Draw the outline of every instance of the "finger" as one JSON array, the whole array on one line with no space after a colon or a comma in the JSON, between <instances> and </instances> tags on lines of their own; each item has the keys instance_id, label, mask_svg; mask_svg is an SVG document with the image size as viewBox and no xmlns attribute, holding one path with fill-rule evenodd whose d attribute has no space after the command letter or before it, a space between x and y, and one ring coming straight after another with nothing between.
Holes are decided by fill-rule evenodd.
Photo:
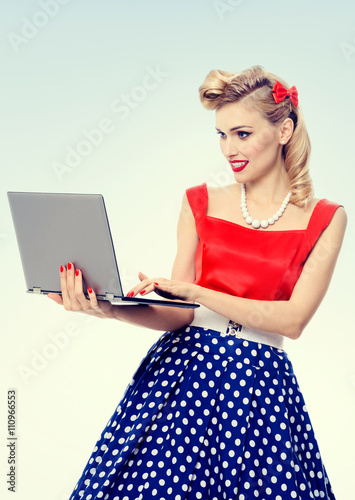
<instances>
[{"instance_id":1,"label":"finger","mask_svg":"<svg viewBox=\"0 0 355 500\"><path fill-rule=\"evenodd\" d=\"M148 292L146 291L142 293L143 290L153 282L153 280L148 278L144 273L140 272L138 274L139 278L141 281L141 283L137 285L129 291L126 295L128 297L132 297L139 293L143 294Z\"/></svg>"},{"instance_id":2,"label":"finger","mask_svg":"<svg viewBox=\"0 0 355 500\"><path fill-rule=\"evenodd\" d=\"M153 292L159 293L159 287L169 286L169 285L166 279L162 278L156 278L148 281L150 284L140 291L140 294L143 295ZM154 280L158 279L159 283Z\"/></svg>"},{"instance_id":3,"label":"finger","mask_svg":"<svg viewBox=\"0 0 355 500\"><path fill-rule=\"evenodd\" d=\"M46 296L55 302L60 305L63 305L63 299L61 295L53 293L50 293Z\"/></svg>"},{"instance_id":4,"label":"finger","mask_svg":"<svg viewBox=\"0 0 355 500\"><path fill-rule=\"evenodd\" d=\"M75 296L74 265L69 261L67 269L62 265L60 269L61 273L60 273L62 292L64 309L68 311L76 311L81 308L81 307Z\"/></svg>"},{"instance_id":5,"label":"finger","mask_svg":"<svg viewBox=\"0 0 355 500\"><path fill-rule=\"evenodd\" d=\"M91 287L88 287L88 291L90 303L91 308L95 310L95 311L100 310L95 292L94 291Z\"/></svg>"},{"instance_id":6,"label":"finger","mask_svg":"<svg viewBox=\"0 0 355 500\"><path fill-rule=\"evenodd\" d=\"M142 281L141 283L130 290L125 296L132 297L138 294L143 295L145 295L153 291L154 291L155 285L154 287L154 282L157 278L152 279L150 279L143 274L145 273L139 273L139 276ZM158 278L161 281L165 278Z\"/></svg>"},{"instance_id":7,"label":"finger","mask_svg":"<svg viewBox=\"0 0 355 500\"><path fill-rule=\"evenodd\" d=\"M63 305L66 310L70 310L71 303L68 292L67 287L67 270L64 266L60 266L60 278L62 297L63 301Z\"/></svg>"},{"instance_id":8,"label":"finger","mask_svg":"<svg viewBox=\"0 0 355 500\"><path fill-rule=\"evenodd\" d=\"M86 298L83 289L83 285L82 274L81 270L77 269L75 271L74 290L76 299L81 306L83 310L87 310L90 309L90 304L88 300Z\"/></svg>"},{"instance_id":9,"label":"finger","mask_svg":"<svg viewBox=\"0 0 355 500\"><path fill-rule=\"evenodd\" d=\"M68 263L67 268L67 284L66 282L67 290L68 294L71 300L76 300L75 295L75 271L74 266L72 263Z\"/></svg>"},{"instance_id":10,"label":"finger","mask_svg":"<svg viewBox=\"0 0 355 500\"><path fill-rule=\"evenodd\" d=\"M71 304L71 308L75 311L81 308L80 304L76 296L75 285L75 269L74 265L70 262L68 262L67 275L67 289L69 297Z\"/></svg>"}]
</instances>

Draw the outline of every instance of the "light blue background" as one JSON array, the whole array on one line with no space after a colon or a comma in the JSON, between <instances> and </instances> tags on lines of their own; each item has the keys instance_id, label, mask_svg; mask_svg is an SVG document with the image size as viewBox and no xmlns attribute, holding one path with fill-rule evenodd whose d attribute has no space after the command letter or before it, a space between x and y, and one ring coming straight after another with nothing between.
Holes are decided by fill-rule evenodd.
<instances>
[{"instance_id":1,"label":"light blue background","mask_svg":"<svg viewBox=\"0 0 355 500\"><path fill-rule=\"evenodd\" d=\"M115 408L135 368L159 333L119 323L95 320L64 311L46 298L27 295L6 195L7 190L66 192L101 192L105 198L126 290L135 283L140 269L151 276L169 276L176 249L176 224L184 189L205 181L214 186L234 181L220 152L214 128L214 113L203 110L196 91L210 68L237 71L258 63L296 86L312 142L311 170L316 196L344 203L350 219L343 249L328 294L298 343L288 342L287 349L294 363L337 500L348 500L353 491L355 394L353 292L354 260L354 145L355 7L347 1L268 1L253 0L141 1L44 1L0 1L2 25L0 43L2 65L0 243L1 267L1 397L0 406L2 470L8 471L6 443L6 390L13 387L18 391L18 469L17 500L67 500L100 433ZM65 172L57 174L54 165L65 162L68 148L81 149L85 135L105 123L108 128L92 151ZM2 474L0 489L2 498L12 498ZM54 338L62 338L62 347L53 350ZM116 112L128 95L131 105ZM154 71L162 75L154 80L147 76ZM27 377L23 375L25 369L34 371ZM52 5L51 15L44 12ZM52 353L52 360L42 356Z\"/></svg>"}]
</instances>

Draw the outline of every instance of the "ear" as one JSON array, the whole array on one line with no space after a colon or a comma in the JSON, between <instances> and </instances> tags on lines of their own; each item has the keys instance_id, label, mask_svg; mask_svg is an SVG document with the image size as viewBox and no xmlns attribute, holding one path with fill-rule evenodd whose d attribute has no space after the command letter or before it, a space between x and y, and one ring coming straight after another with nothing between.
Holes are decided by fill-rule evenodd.
<instances>
[{"instance_id":1,"label":"ear","mask_svg":"<svg viewBox=\"0 0 355 500\"><path fill-rule=\"evenodd\" d=\"M294 129L294 123L292 119L290 118L286 118L281 126L279 140L280 144L285 144L289 141L292 136Z\"/></svg>"}]
</instances>

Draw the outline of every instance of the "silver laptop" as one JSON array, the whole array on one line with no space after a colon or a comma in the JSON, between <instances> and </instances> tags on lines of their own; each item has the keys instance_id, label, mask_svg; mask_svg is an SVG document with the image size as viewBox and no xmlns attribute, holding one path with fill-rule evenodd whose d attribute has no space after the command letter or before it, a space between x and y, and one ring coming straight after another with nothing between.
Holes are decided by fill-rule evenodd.
<instances>
[{"instance_id":1,"label":"silver laptop","mask_svg":"<svg viewBox=\"0 0 355 500\"><path fill-rule=\"evenodd\" d=\"M7 192L20 253L28 293L46 294L50 292L61 293L59 271L60 265L66 265L69 261L82 271L84 281L83 286L85 291L89 285L93 288L99 300L108 300L114 304L154 304L167 306L195 308L200 305L177 300L153 299L146 299L138 297L126 297L123 292L103 196L98 194L68 194L21 192Z\"/></svg>"}]
</instances>

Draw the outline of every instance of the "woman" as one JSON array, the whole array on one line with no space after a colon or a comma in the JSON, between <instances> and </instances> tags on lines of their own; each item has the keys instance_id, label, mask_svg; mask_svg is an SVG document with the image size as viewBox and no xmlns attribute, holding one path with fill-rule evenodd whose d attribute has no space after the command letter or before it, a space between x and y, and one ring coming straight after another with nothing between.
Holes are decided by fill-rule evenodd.
<instances>
[{"instance_id":1,"label":"woman","mask_svg":"<svg viewBox=\"0 0 355 500\"><path fill-rule=\"evenodd\" d=\"M139 275L141 281L129 292L130 296L154 291L165 297L198 302L201 306L196 311L157 306L117 307L96 300L94 289L89 288L89 301L83 295L81 270L61 267L62 296L51 294L51 298L69 310L81 311L166 331L142 362L124 396L97 443L71 498L118 500L137 499L247 499L256 498L278 500L320 498L334 499L300 390L283 345L283 337L298 338L322 301L331 279L346 227L346 213L340 205L314 198L308 170L310 143L298 103L298 91L258 65L240 73L211 71L199 91L204 107L216 110L216 127L222 150L234 173L235 184L211 189L204 184L188 189L184 197L178 225L178 249L170 280Z\"/></svg>"}]
</instances>

